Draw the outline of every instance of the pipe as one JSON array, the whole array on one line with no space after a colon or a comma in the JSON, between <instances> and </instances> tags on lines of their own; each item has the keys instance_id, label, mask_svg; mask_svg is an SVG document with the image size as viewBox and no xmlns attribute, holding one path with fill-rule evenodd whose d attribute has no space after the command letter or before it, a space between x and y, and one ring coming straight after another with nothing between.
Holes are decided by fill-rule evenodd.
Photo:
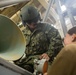
<instances>
[{"instance_id":1,"label":"pipe","mask_svg":"<svg viewBox=\"0 0 76 75\"><path fill-rule=\"evenodd\" d=\"M71 9L69 8L68 7L67 12L69 17L73 27L74 25L75 27L76 23L74 17L71 12Z\"/></svg>"},{"instance_id":2,"label":"pipe","mask_svg":"<svg viewBox=\"0 0 76 75\"><path fill-rule=\"evenodd\" d=\"M29 0L6 0L8 1L4 0L1 0L0 3L0 8L5 7L10 5L19 3L27 1L31 1Z\"/></svg>"},{"instance_id":3,"label":"pipe","mask_svg":"<svg viewBox=\"0 0 76 75\"><path fill-rule=\"evenodd\" d=\"M44 16L43 22L46 21L47 18L49 14L50 9L52 4L52 0L49 0L48 10L47 8L46 12L45 17Z\"/></svg>"},{"instance_id":4,"label":"pipe","mask_svg":"<svg viewBox=\"0 0 76 75\"><path fill-rule=\"evenodd\" d=\"M60 20L63 31L65 37L67 30L67 28L65 22L65 20L62 13L59 2L59 0L55 0L56 6L56 7Z\"/></svg>"}]
</instances>

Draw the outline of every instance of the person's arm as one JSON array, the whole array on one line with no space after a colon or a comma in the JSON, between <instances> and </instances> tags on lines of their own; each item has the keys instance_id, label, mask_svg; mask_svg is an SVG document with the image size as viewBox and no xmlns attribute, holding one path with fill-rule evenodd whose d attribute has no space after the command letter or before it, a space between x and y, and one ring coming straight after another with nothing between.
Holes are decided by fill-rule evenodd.
<instances>
[{"instance_id":1,"label":"person's arm","mask_svg":"<svg viewBox=\"0 0 76 75\"><path fill-rule=\"evenodd\" d=\"M54 58L59 52L63 46L61 37L57 29L56 29L50 25L47 25L46 30L46 34L48 35L46 35L48 40L49 46L48 51L47 52L42 54L40 57L41 58L43 58L47 60L47 61L51 60L49 61L53 61Z\"/></svg>"},{"instance_id":2,"label":"person's arm","mask_svg":"<svg viewBox=\"0 0 76 75\"><path fill-rule=\"evenodd\" d=\"M52 64L48 72L48 75L75 75L76 74L76 49L70 47L69 49L65 48L63 48L57 56L53 63ZM75 74L73 74L74 72Z\"/></svg>"},{"instance_id":3,"label":"person's arm","mask_svg":"<svg viewBox=\"0 0 76 75\"><path fill-rule=\"evenodd\" d=\"M50 61L53 61L54 58L59 52L62 48L63 46L61 37L58 31L58 30L53 27L48 27L50 28L47 35L49 42L49 48L47 52L48 56L50 57Z\"/></svg>"}]
</instances>

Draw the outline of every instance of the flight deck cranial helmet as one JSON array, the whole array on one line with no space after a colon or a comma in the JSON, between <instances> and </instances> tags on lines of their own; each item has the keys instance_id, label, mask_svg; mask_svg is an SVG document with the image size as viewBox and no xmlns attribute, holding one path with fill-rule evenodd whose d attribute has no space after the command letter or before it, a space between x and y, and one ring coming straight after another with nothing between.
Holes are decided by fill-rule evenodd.
<instances>
[{"instance_id":1,"label":"flight deck cranial helmet","mask_svg":"<svg viewBox=\"0 0 76 75\"><path fill-rule=\"evenodd\" d=\"M22 20L24 26L27 24L25 23L31 24L33 22L37 22L39 19L41 22L41 18L39 13L35 7L34 6L28 5L29 6L25 6L21 9L20 16Z\"/></svg>"}]
</instances>

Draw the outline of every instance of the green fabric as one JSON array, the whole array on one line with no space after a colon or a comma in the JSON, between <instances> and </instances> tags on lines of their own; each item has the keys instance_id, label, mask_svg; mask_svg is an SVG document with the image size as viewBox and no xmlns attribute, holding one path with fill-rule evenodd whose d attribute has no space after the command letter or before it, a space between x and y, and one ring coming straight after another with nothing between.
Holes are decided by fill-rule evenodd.
<instances>
[{"instance_id":1,"label":"green fabric","mask_svg":"<svg viewBox=\"0 0 76 75\"><path fill-rule=\"evenodd\" d=\"M24 59L21 63L25 62L23 63L28 64L32 64L33 66L34 62L33 62L35 58L38 58L41 54L46 53L47 53L50 58L50 61L48 62L52 62L55 56L56 56L63 46L61 38L57 29L56 29L52 26L46 23L38 23L36 28L32 33L29 29L27 25L24 31L23 31L26 41L26 48L25 52L26 54L26 58L24 58Z\"/></svg>"}]
</instances>

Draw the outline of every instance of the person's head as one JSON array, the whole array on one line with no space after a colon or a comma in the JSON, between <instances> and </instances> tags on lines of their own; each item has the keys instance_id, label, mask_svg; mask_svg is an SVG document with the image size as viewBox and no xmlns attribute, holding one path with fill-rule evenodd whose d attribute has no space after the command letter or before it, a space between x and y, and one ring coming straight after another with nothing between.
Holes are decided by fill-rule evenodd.
<instances>
[{"instance_id":1,"label":"person's head","mask_svg":"<svg viewBox=\"0 0 76 75\"><path fill-rule=\"evenodd\" d=\"M28 5L29 6L25 6L21 9L20 16L24 26L27 24L31 29L32 27L32 29L36 27L36 23L40 20L41 22L41 18L40 15L38 11L34 6Z\"/></svg>"},{"instance_id":2,"label":"person's head","mask_svg":"<svg viewBox=\"0 0 76 75\"><path fill-rule=\"evenodd\" d=\"M67 45L73 43L71 42L76 42L76 26L74 27L73 27L70 29L68 31L64 39L64 44Z\"/></svg>"}]
</instances>

